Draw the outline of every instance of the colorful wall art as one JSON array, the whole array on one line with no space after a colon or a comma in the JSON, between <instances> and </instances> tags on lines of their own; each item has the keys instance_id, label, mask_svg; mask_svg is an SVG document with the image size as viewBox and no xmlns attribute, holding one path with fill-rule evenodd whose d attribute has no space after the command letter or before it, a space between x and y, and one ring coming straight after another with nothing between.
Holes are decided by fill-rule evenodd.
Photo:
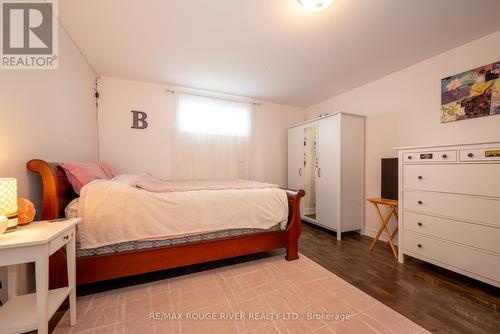
<instances>
[{"instance_id":1,"label":"colorful wall art","mask_svg":"<svg viewBox=\"0 0 500 334\"><path fill-rule=\"evenodd\" d=\"M441 80L441 122L443 123L456 121L485 116L500 114L500 61L495 63L464 72Z\"/></svg>"}]
</instances>

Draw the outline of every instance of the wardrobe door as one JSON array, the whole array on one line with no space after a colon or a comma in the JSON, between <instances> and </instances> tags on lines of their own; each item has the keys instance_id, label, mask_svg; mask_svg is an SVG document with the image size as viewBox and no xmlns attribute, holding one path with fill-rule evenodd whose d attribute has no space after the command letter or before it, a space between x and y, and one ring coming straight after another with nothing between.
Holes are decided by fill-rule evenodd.
<instances>
[{"instance_id":1,"label":"wardrobe door","mask_svg":"<svg viewBox=\"0 0 500 334\"><path fill-rule=\"evenodd\" d=\"M302 206L302 217L306 220L315 223L317 218L316 211L317 195L317 180L318 148L317 144L319 127L317 122L306 124L303 130L304 142L303 165L304 189L306 194L301 202Z\"/></svg>"},{"instance_id":2,"label":"wardrobe door","mask_svg":"<svg viewBox=\"0 0 500 334\"><path fill-rule=\"evenodd\" d=\"M318 196L317 197L317 219L320 224L330 229L337 231L337 238L340 238L340 165L341 154L340 153L340 128L341 114L329 117L319 121L318 150L317 187Z\"/></svg>"},{"instance_id":3,"label":"wardrobe door","mask_svg":"<svg viewBox=\"0 0 500 334\"><path fill-rule=\"evenodd\" d=\"M298 127L289 128L288 131L288 188L294 190L304 189L304 169L303 165L304 157L304 133L303 126L296 126Z\"/></svg>"}]
</instances>

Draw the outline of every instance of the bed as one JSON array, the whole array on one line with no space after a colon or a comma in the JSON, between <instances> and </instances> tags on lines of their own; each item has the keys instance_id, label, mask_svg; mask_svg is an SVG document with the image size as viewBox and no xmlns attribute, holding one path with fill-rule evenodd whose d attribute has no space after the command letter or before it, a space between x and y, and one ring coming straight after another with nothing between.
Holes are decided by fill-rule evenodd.
<instances>
[{"instance_id":1,"label":"bed","mask_svg":"<svg viewBox=\"0 0 500 334\"><path fill-rule=\"evenodd\" d=\"M160 241L138 241L134 243L119 244L91 250L82 250L78 255L76 263L76 279L78 285L183 266L195 264L282 248L286 249L286 261L298 259L298 240L301 228L300 213L300 200L305 194L303 190L285 190L288 202L288 216L286 226L282 229L274 227L264 231L240 230L228 231L215 231L211 233L199 235L193 235ZM35 158L27 163L27 168L40 176L42 187L42 206L40 218L44 220L51 220L65 217L65 209L78 195L74 193L65 173L58 163L49 163ZM66 286L66 260L64 251L60 250L51 256L49 263L50 289Z\"/></svg>"}]
</instances>

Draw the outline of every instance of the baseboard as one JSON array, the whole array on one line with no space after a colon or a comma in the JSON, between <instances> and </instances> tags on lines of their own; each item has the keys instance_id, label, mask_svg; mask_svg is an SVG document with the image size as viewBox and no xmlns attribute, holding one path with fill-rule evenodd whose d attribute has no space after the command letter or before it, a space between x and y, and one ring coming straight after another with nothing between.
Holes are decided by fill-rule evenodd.
<instances>
[{"instance_id":1,"label":"baseboard","mask_svg":"<svg viewBox=\"0 0 500 334\"><path fill-rule=\"evenodd\" d=\"M370 227L365 227L364 230L364 235L369 237L373 239L376 235L378 231L378 229L368 228ZM379 240L380 241L387 242L387 240L388 240L385 232L383 232L380 237ZM398 241L397 234L392 242L396 245L398 244Z\"/></svg>"}]
</instances>

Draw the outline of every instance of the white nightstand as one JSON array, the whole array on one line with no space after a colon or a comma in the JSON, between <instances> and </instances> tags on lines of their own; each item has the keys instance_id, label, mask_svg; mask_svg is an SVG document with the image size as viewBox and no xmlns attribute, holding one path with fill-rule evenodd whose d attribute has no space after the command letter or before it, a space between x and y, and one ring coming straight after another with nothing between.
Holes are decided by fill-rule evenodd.
<instances>
[{"instance_id":1,"label":"white nightstand","mask_svg":"<svg viewBox=\"0 0 500 334\"><path fill-rule=\"evenodd\" d=\"M8 266L8 284L9 300L0 309L0 333L20 333L37 329L39 334L48 334L48 321L68 296L70 303L70 322L72 326L76 323L75 250L75 227L80 219L69 219L56 222L35 222L11 232L0 235L0 266ZM49 256L66 244L68 275L68 287L52 290L48 290L48 272ZM16 296L17 264L35 262L36 280L36 293Z\"/></svg>"}]
</instances>

